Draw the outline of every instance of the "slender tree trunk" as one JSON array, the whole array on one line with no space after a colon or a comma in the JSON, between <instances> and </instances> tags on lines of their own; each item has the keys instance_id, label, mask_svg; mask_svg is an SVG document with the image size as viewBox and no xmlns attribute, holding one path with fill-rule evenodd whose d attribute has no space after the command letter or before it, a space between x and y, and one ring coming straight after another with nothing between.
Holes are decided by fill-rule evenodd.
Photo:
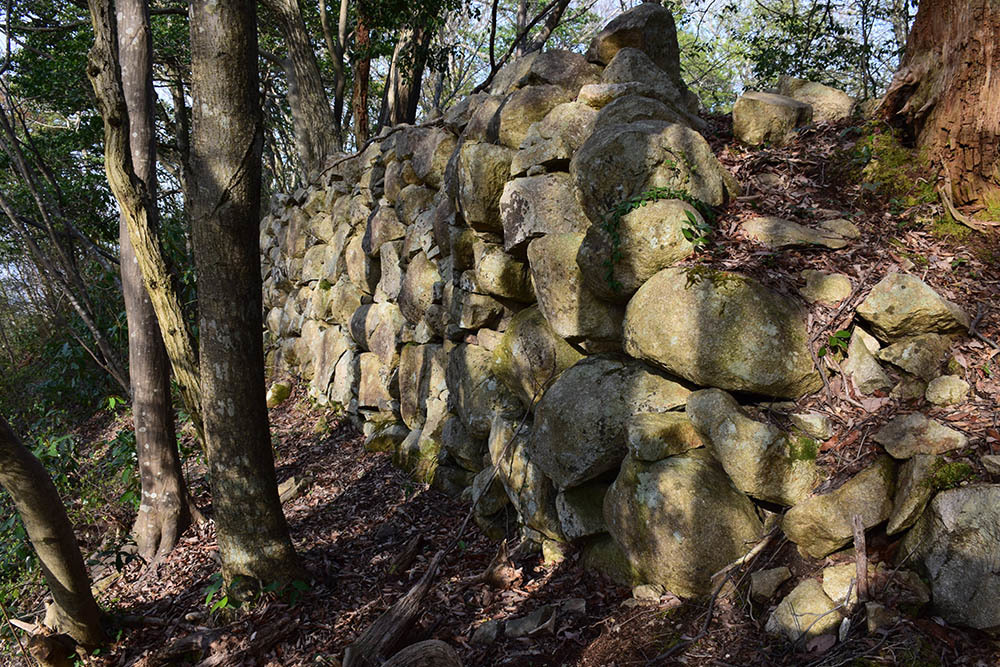
<instances>
[{"instance_id":1,"label":"slender tree trunk","mask_svg":"<svg viewBox=\"0 0 1000 667\"><path fill-rule=\"evenodd\" d=\"M336 141L334 131L334 118L322 82L314 51L305 26L298 0L265 0L265 5L277 15L280 28L287 44L288 52L294 71L295 87L289 86L289 104L292 112L297 148L308 181L322 170L324 159L336 149Z\"/></svg>"},{"instance_id":2,"label":"slender tree trunk","mask_svg":"<svg viewBox=\"0 0 1000 667\"><path fill-rule=\"evenodd\" d=\"M319 0L320 20L325 42L334 72L334 88L335 92L333 116L333 132L337 150L343 150L343 130L342 125L343 103L343 95L346 77L344 57L345 51L347 8L347 0L340 0L340 13L342 17L342 21L338 23L338 30L335 36L329 21L326 4L326 0Z\"/></svg>"},{"instance_id":3,"label":"slender tree trunk","mask_svg":"<svg viewBox=\"0 0 1000 667\"><path fill-rule=\"evenodd\" d=\"M934 165L940 168L947 184L946 193L958 204L974 204L978 207L992 203L1000 203L1000 77L993 70L994 63L1000 65L1000 5L994 0L970 0L966 2L952 2L945 0L922 0L910 34L905 55L885 97L882 108L890 122L905 129L920 147L926 149Z\"/></svg>"},{"instance_id":4,"label":"slender tree trunk","mask_svg":"<svg viewBox=\"0 0 1000 667\"><path fill-rule=\"evenodd\" d=\"M4 418L0 415L0 483L10 494L40 561L42 570L55 602L47 612L46 621L53 629L67 634L83 646L94 647L103 644L106 638L100 624L100 610L91 592L90 581L73 530L59 495L49 475L40 462L23 445Z\"/></svg>"},{"instance_id":5,"label":"slender tree trunk","mask_svg":"<svg viewBox=\"0 0 1000 667\"><path fill-rule=\"evenodd\" d=\"M170 392L170 366L151 301L142 281L142 275L130 240L126 216L122 215L120 225L121 273L129 336L129 367L131 380L133 414L142 496L134 531L141 556L149 562L169 552L190 523L191 515L177 446ZM158 226L158 211L155 205L156 179L155 129L153 119L152 47L148 3L144 0L116 0L123 91L128 109L132 165L138 178L145 184L149 199L147 222L154 233Z\"/></svg>"},{"instance_id":6,"label":"slender tree trunk","mask_svg":"<svg viewBox=\"0 0 1000 667\"><path fill-rule=\"evenodd\" d=\"M353 84L352 105L354 120L354 131L356 147L359 151L369 138L368 100L370 69L370 55L368 51L370 44L370 37L368 19L363 9L363 3L359 3L357 9L357 21L355 33L355 43L356 49L360 56L355 64Z\"/></svg>"},{"instance_id":7,"label":"slender tree trunk","mask_svg":"<svg viewBox=\"0 0 1000 667\"><path fill-rule=\"evenodd\" d=\"M105 165L110 187L126 220L130 238L160 329L181 395L202 442L202 423L198 363L176 291L164 257L161 245L149 218L152 202L144 184L137 176L132 165L127 105L124 98L118 64L117 26L112 11L110 0L88 0L95 36L95 43L89 55L88 72L104 123Z\"/></svg>"},{"instance_id":8,"label":"slender tree trunk","mask_svg":"<svg viewBox=\"0 0 1000 667\"><path fill-rule=\"evenodd\" d=\"M298 574L299 567L278 497L265 400L262 330L262 288L259 247L260 194L263 129L258 74L258 53L255 4L252 0L219 3L214 0L194 0L191 5L190 31L192 62L192 165L195 187L192 211L196 266L199 280L201 376L210 485L224 580L229 584L238 576L264 582L288 581Z\"/></svg>"}]
</instances>

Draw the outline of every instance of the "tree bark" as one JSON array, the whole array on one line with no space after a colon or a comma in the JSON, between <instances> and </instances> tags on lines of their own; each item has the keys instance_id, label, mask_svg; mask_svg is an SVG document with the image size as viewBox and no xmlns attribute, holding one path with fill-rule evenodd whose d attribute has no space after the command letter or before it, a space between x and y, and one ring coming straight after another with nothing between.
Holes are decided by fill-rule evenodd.
<instances>
[{"instance_id":1,"label":"tree bark","mask_svg":"<svg viewBox=\"0 0 1000 667\"><path fill-rule=\"evenodd\" d=\"M1000 65L1000 5L993 0L973 0L958 3L945 0L922 0L907 42L906 53L885 97L882 108L887 119L896 126L903 128L919 147L926 149L933 165L942 171L949 195L957 205L974 204L978 208L991 203L1000 203L1000 77L993 70L994 64Z\"/></svg>"},{"instance_id":2,"label":"tree bark","mask_svg":"<svg viewBox=\"0 0 1000 667\"><path fill-rule=\"evenodd\" d=\"M352 99L352 108L354 119L354 130L356 149L360 150L369 138L368 96L371 60L368 51L370 47L370 36L367 16L364 11L364 2L359 2L357 9L357 20L355 34L355 47L359 55L354 68Z\"/></svg>"},{"instance_id":3,"label":"tree bark","mask_svg":"<svg viewBox=\"0 0 1000 667\"><path fill-rule=\"evenodd\" d=\"M100 624L101 613L91 591L89 578L73 530L59 495L47 471L21 442L4 418L0 415L0 483L10 494L36 552L54 601L47 614L46 621L54 630L66 633L82 646L95 647L104 643L106 638Z\"/></svg>"},{"instance_id":4,"label":"tree bark","mask_svg":"<svg viewBox=\"0 0 1000 667\"><path fill-rule=\"evenodd\" d=\"M298 575L299 567L279 501L265 400L261 277L259 246L260 195L263 128L258 76L258 49L254 0L219 3L214 0L193 0L190 24L193 114L191 150L195 195L190 203L199 287L201 376L210 485L224 580L230 585L237 576L263 582L288 581Z\"/></svg>"},{"instance_id":5,"label":"tree bark","mask_svg":"<svg viewBox=\"0 0 1000 667\"><path fill-rule=\"evenodd\" d=\"M201 441L203 442L200 391L198 375L198 362L161 246L149 219L151 200L144 184L137 176L132 166L128 116L118 65L117 28L109 0L88 0L96 41L88 57L88 74L95 92L98 108L104 121L105 167L111 189L127 222L130 238L160 329L180 392Z\"/></svg>"},{"instance_id":6,"label":"tree bark","mask_svg":"<svg viewBox=\"0 0 1000 667\"><path fill-rule=\"evenodd\" d=\"M141 486L141 501L134 529L140 555L149 562L171 551L192 519L177 445L170 391L170 366L151 301L142 282L142 275L130 240L126 215L122 215L120 225L120 266L129 337L129 368L132 390L133 416ZM122 83L129 118L131 161L137 177L145 184L149 199L147 221L154 234L158 226L158 210L155 205L156 175L155 129L153 118L152 46L148 3L144 0L116 0Z\"/></svg>"},{"instance_id":7,"label":"tree bark","mask_svg":"<svg viewBox=\"0 0 1000 667\"><path fill-rule=\"evenodd\" d=\"M334 132L334 118L322 82L314 51L305 26L298 0L264 0L266 5L278 18L279 26L287 44L289 58L294 70L294 87L289 83L288 100L292 115L297 148L308 181L319 173L323 166L324 159L336 149L337 144Z\"/></svg>"},{"instance_id":8,"label":"tree bark","mask_svg":"<svg viewBox=\"0 0 1000 667\"><path fill-rule=\"evenodd\" d=\"M326 4L326 0L319 0L319 8L321 24L327 49L334 72L334 92L333 131L337 150L343 150L343 130L342 126L343 104L343 97L346 80L345 63L344 59L347 21L347 0L340 0L339 18L336 37L329 22Z\"/></svg>"}]
</instances>

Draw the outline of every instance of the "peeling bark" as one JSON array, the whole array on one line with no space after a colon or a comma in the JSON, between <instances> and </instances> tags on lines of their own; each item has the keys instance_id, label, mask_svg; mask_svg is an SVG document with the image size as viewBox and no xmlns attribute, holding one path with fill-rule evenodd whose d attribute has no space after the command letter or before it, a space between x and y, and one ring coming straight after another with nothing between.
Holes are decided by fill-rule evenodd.
<instances>
[{"instance_id":1,"label":"peeling bark","mask_svg":"<svg viewBox=\"0 0 1000 667\"><path fill-rule=\"evenodd\" d=\"M924 0L920 4L907 44L906 53L885 97L882 108L887 120L906 131L918 146L926 149L934 165L940 168L955 203L982 206L991 202L1000 202L1000 76L992 70L995 65L1000 66L1000 5L993 0L974 0L956 3L943 0Z\"/></svg>"}]
</instances>

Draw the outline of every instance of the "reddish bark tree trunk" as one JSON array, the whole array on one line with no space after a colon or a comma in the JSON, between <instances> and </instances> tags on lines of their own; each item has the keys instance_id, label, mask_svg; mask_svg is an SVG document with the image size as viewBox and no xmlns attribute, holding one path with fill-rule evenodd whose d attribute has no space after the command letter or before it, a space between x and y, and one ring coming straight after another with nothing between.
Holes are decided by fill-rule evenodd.
<instances>
[{"instance_id":1,"label":"reddish bark tree trunk","mask_svg":"<svg viewBox=\"0 0 1000 667\"><path fill-rule=\"evenodd\" d=\"M355 43L356 49L360 55L355 65L353 85L352 106L354 118L354 130L356 147L359 151L369 138L368 97L370 70L370 55L368 51L370 44L370 35L366 16L363 11L363 3L359 3L357 10L357 22L355 34Z\"/></svg>"},{"instance_id":2,"label":"reddish bark tree trunk","mask_svg":"<svg viewBox=\"0 0 1000 667\"><path fill-rule=\"evenodd\" d=\"M908 39L905 56L885 97L883 108L887 120L907 131L918 146L926 149L934 165L940 168L955 204L975 204L978 208L991 202L1000 203L1000 72L993 72L994 67L1000 67L1000 5L994 0L971 0L960 2L945 0L922 0Z\"/></svg>"}]
</instances>

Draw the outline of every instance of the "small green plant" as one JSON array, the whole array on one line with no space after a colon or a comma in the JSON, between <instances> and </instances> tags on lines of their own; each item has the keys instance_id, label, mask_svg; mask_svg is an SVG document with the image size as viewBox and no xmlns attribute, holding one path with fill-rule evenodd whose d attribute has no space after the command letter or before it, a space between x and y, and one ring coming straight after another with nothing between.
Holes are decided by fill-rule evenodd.
<instances>
[{"instance_id":1,"label":"small green plant","mask_svg":"<svg viewBox=\"0 0 1000 667\"><path fill-rule=\"evenodd\" d=\"M817 441L807 436L789 437L789 458L793 461L807 461L816 459L819 451L819 445Z\"/></svg>"},{"instance_id":2,"label":"small green plant","mask_svg":"<svg viewBox=\"0 0 1000 667\"><path fill-rule=\"evenodd\" d=\"M655 187L628 198L614 205L601 223L602 228L609 236L611 243L609 257L604 261L605 279L613 290L620 291L623 285L614 278L614 266L622 259L621 240L621 219L632 211L651 202L669 199L678 199L691 205L702 217L704 221L700 221L693 212L687 211L688 224L682 228L682 233L687 240L698 248L705 245L715 219L715 212L709 205L697 199L685 191L662 187ZM673 164L667 165L676 168Z\"/></svg>"},{"instance_id":3,"label":"small green plant","mask_svg":"<svg viewBox=\"0 0 1000 667\"><path fill-rule=\"evenodd\" d=\"M818 357L822 358L829 352L837 352L846 353L851 336L851 332L847 330L839 330L828 337L827 345L822 346L817 353Z\"/></svg>"},{"instance_id":4,"label":"small green plant","mask_svg":"<svg viewBox=\"0 0 1000 667\"><path fill-rule=\"evenodd\" d=\"M221 573L214 573L210 578L210 582L206 591L205 606L209 607L209 613L214 614L220 611L235 609L239 605L231 602L228 594L225 590L225 583ZM236 577L232 585L236 587L238 578Z\"/></svg>"},{"instance_id":5,"label":"small green plant","mask_svg":"<svg viewBox=\"0 0 1000 667\"><path fill-rule=\"evenodd\" d=\"M118 408L127 405L125 399L112 395L107 398L107 402L106 409L111 413L117 412Z\"/></svg>"},{"instance_id":6,"label":"small green plant","mask_svg":"<svg viewBox=\"0 0 1000 667\"><path fill-rule=\"evenodd\" d=\"M689 289L707 280L715 288L723 288L731 284L738 284L744 281L739 275L723 271L702 265L696 265L683 268L686 280L685 289Z\"/></svg>"},{"instance_id":7,"label":"small green plant","mask_svg":"<svg viewBox=\"0 0 1000 667\"><path fill-rule=\"evenodd\" d=\"M332 283L328 281L325 277L319 280L318 286L320 290L326 291L332 288Z\"/></svg>"},{"instance_id":8,"label":"small green plant","mask_svg":"<svg viewBox=\"0 0 1000 667\"><path fill-rule=\"evenodd\" d=\"M953 488L972 477L974 473L972 466L965 462L960 461L952 462L946 462L940 459L933 467L931 476L928 481L930 486L936 490L945 490Z\"/></svg>"}]
</instances>

